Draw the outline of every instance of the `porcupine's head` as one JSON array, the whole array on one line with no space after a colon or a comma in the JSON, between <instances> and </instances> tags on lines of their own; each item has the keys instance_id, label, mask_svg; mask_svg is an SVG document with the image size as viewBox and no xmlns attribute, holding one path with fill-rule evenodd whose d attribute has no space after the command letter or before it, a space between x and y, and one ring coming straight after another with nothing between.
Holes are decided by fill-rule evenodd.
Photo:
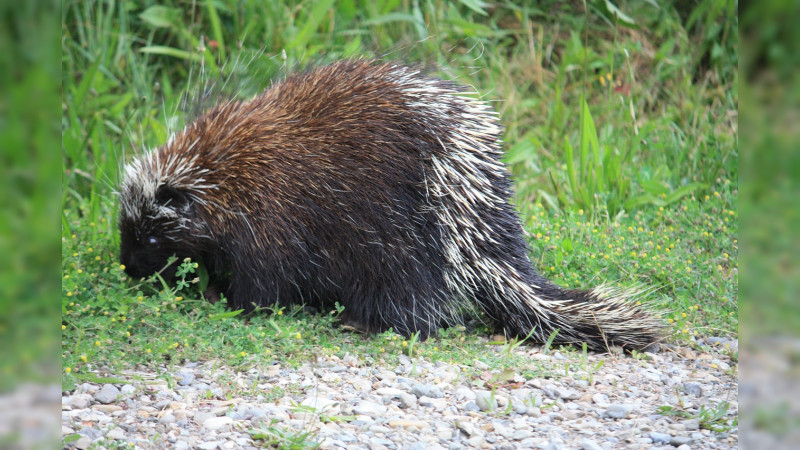
<instances>
[{"instance_id":1,"label":"porcupine's head","mask_svg":"<svg viewBox=\"0 0 800 450\"><path fill-rule=\"evenodd\" d=\"M123 182L120 187L120 260L127 274L135 278L149 276L164 269L161 274L167 279L172 279L180 261L187 257L198 258L200 244L197 234L196 214L197 194L180 182L185 170L186 161L179 161L163 149L139 157L126 166ZM177 262L166 267L171 256L177 256Z\"/></svg>"}]
</instances>

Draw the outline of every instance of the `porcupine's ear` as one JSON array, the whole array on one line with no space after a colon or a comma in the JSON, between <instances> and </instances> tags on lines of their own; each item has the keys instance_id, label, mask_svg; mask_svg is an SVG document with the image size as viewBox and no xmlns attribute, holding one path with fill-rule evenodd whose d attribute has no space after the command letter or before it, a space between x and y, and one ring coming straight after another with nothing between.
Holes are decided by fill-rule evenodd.
<instances>
[{"instance_id":1,"label":"porcupine's ear","mask_svg":"<svg viewBox=\"0 0 800 450\"><path fill-rule=\"evenodd\" d=\"M174 210L185 216L190 215L192 210L192 200L186 192L174 187L166 185L160 185L156 192L155 199L157 204Z\"/></svg>"}]
</instances>

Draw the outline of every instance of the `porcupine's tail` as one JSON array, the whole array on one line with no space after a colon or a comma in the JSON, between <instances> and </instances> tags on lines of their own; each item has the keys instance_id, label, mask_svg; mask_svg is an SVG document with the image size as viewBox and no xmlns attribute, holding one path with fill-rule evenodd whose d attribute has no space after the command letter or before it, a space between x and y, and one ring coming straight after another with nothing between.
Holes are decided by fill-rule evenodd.
<instances>
[{"instance_id":1,"label":"porcupine's tail","mask_svg":"<svg viewBox=\"0 0 800 450\"><path fill-rule=\"evenodd\" d=\"M536 272L530 261L521 223L511 203L513 195L509 173L501 160L500 127L496 114L486 101L465 94L464 89L452 84L403 73L399 78L407 96L415 99L413 105L425 119L424 130L432 130L438 141L438 149L430 157L425 187L430 196L443 233L442 246L444 258L443 279L456 304L479 307L510 336L530 336L533 341L545 342L554 330L559 329L555 343L587 343L593 350L604 350L612 346L621 346L627 349L643 349L659 338L660 322L630 298L632 293L603 286L586 291L564 289L554 284Z\"/></svg>"}]
</instances>

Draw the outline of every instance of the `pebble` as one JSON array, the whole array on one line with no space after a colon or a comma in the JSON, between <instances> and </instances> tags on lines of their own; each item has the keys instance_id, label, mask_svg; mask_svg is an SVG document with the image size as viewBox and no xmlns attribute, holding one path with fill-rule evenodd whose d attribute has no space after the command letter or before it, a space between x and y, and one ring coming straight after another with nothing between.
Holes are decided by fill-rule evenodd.
<instances>
[{"instance_id":1,"label":"pebble","mask_svg":"<svg viewBox=\"0 0 800 450\"><path fill-rule=\"evenodd\" d=\"M722 343L695 349L695 359L685 358L683 350L650 354L645 361L622 356L588 354L588 367L596 367L590 383L582 369L587 363L580 353L565 349L543 356L537 348L528 349L531 363L545 365L552 375L526 379L519 371L504 383L488 382L501 372L480 360L465 363L481 370L480 374L465 376L460 365L405 357L394 365L385 365L353 355L320 357L316 362L290 368L274 363L257 364L242 373L213 362L193 362L111 374L128 382L121 384L82 383L70 392L62 392L62 436L79 435L66 448L114 448L133 444L132 448L221 449L235 448L256 449L266 444L249 433L268 428L292 435L308 433L307 441L325 448L436 449L495 448L501 450L521 448L545 449L660 448L724 449L738 446L738 427L719 433L701 429L696 414L700 407L715 408L722 401L729 401L728 419L737 418L738 380L722 367L733 366ZM695 417L662 416L656 410L665 405L686 411ZM157 375L172 372L174 384Z\"/></svg>"},{"instance_id":2,"label":"pebble","mask_svg":"<svg viewBox=\"0 0 800 450\"><path fill-rule=\"evenodd\" d=\"M361 401L352 409L357 414L372 416L381 416L387 411L387 407L383 405L374 402L366 401Z\"/></svg>"},{"instance_id":3,"label":"pebble","mask_svg":"<svg viewBox=\"0 0 800 450\"><path fill-rule=\"evenodd\" d=\"M653 431L648 434L648 436L654 444L665 444L669 443L672 437L668 434Z\"/></svg>"},{"instance_id":4,"label":"pebble","mask_svg":"<svg viewBox=\"0 0 800 450\"><path fill-rule=\"evenodd\" d=\"M206 419L202 424L206 429L211 430L220 430L227 427L233 423L233 419L226 416L220 417L214 417Z\"/></svg>"},{"instance_id":5,"label":"pebble","mask_svg":"<svg viewBox=\"0 0 800 450\"><path fill-rule=\"evenodd\" d=\"M605 416L615 419L624 419L630 414L633 409L633 405L627 404L610 404L606 409L604 413Z\"/></svg>"},{"instance_id":6,"label":"pebble","mask_svg":"<svg viewBox=\"0 0 800 450\"><path fill-rule=\"evenodd\" d=\"M580 442L580 447L585 450L602 450L602 447L599 445L594 441L590 439L585 439Z\"/></svg>"},{"instance_id":7,"label":"pebble","mask_svg":"<svg viewBox=\"0 0 800 450\"><path fill-rule=\"evenodd\" d=\"M489 391L476 391L475 394L475 402L478 407L481 411L492 411L496 410L498 406L497 399L496 395L494 395Z\"/></svg>"},{"instance_id":8,"label":"pebble","mask_svg":"<svg viewBox=\"0 0 800 450\"><path fill-rule=\"evenodd\" d=\"M118 397L121 393L118 388L111 384L106 384L95 394L94 399L99 402L104 404L108 404L116 401Z\"/></svg>"},{"instance_id":9,"label":"pebble","mask_svg":"<svg viewBox=\"0 0 800 450\"><path fill-rule=\"evenodd\" d=\"M699 383L693 382L687 382L683 384L683 391L688 395L692 395L696 397L703 397L703 392L702 388Z\"/></svg>"},{"instance_id":10,"label":"pebble","mask_svg":"<svg viewBox=\"0 0 800 450\"><path fill-rule=\"evenodd\" d=\"M676 436L672 437L669 443L673 446L678 447L684 445L689 445L692 441L691 437L685 436Z\"/></svg>"}]
</instances>

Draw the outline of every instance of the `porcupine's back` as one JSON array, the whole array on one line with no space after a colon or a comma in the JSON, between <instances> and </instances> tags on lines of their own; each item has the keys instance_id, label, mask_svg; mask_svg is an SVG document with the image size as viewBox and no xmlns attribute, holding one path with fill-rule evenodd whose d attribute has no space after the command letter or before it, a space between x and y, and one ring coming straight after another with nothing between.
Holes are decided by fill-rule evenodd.
<instances>
[{"instance_id":1,"label":"porcupine's back","mask_svg":"<svg viewBox=\"0 0 800 450\"><path fill-rule=\"evenodd\" d=\"M135 163L123 194L148 185L153 211L178 225L166 241L175 254L203 258L235 307L299 304L321 305L337 301L345 306L344 321L369 332L393 328L404 336L419 331L424 338L439 327L456 321L461 311L477 304L510 333L526 335L533 329L546 338L553 327L562 329L561 340L599 340L596 317L580 313L581 306L594 300L591 293L567 293L536 274L529 261L520 223L510 203L511 189L507 171L500 162L499 129L495 115L485 102L463 95L463 88L402 66L364 61L346 61L292 76L252 100L220 105L188 126L159 151ZM629 319L643 321L637 311L620 309ZM129 201L124 211L146 209ZM640 331L621 327L621 338Z\"/></svg>"}]
</instances>

